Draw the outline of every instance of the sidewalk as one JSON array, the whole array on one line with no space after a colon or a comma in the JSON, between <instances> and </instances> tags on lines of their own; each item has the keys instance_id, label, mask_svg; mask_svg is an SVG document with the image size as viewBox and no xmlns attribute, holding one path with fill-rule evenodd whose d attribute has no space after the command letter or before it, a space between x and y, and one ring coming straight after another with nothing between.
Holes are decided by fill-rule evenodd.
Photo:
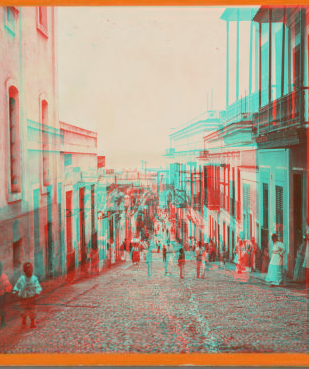
<instances>
[{"instance_id":1,"label":"sidewalk","mask_svg":"<svg viewBox=\"0 0 309 369\"><path fill-rule=\"evenodd\" d=\"M284 275L284 283L282 287L295 290L300 292L303 293L306 291L306 282L303 283L295 282L288 277ZM251 272L250 275L251 279L254 279L262 281L266 286L266 281L267 273L262 273L258 271L254 271L256 272ZM225 270L232 272L234 272L236 268L236 264L235 264L231 262L226 262L225 266ZM220 263L221 262L217 261L209 264L212 265L210 264L216 265L219 269L220 267Z\"/></svg>"},{"instance_id":2,"label":"sidewalk","mask_svg":"<svg viewBox=\"0 0 309 369\"><path fill-rule=\"evenodd\" d=\"M42 292L38 299L62 287L80 282L83 280L91 279L97 275L91 273L90 264L85 266L80 266L74 270L67 273L67 274L58 276L39 282L42 287ZM6 322L15 319L19 314L19 301L17 297L12 295L6 296ZM125 262L120 259L115 260L115 263L113 264L108 263L107 260L101 263L99 275L103 274L112 269L124 264Z\"/></svg>"}]
</instances>

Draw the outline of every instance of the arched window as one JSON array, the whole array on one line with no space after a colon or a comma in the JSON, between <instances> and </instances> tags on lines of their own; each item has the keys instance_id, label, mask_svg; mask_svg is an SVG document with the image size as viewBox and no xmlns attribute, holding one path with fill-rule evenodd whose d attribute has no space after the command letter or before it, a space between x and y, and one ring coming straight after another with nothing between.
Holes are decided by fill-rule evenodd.
<instances>
[{"instance_id":1,"label":"arched window","mask_svg":"<svg viewBox=\"0 0 309 369\"><path fill-rule=\"evenodd\" d=\"M49 153L49 144L48 123L48 103L46 100L42 100L41 103L41 112L42 134L42 158L43 180L43 186L48 186L50 181L50 175L49 170L50 172Z\"/></svg>"}]
</instances>

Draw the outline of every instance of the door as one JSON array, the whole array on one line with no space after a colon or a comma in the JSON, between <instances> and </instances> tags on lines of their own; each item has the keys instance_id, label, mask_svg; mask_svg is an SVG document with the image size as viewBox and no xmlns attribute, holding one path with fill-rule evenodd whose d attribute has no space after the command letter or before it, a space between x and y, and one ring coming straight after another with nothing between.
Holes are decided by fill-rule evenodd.
<instances>
[{"instance_id":1,"label":"door","mask_svg":"<svg viewBox=\"0 0 309 369\"><path fill-rule=\"evenodd\" d=\"M85 189L84 187L79 189L79 194L80 214L80 240L81 260L81 264L85 264L87 260L87 255L85 241L85 193Z\"/></svg>"},{"instance_id":2,"label":"door","mask_svg":"<svg viewBox=\"0 0 309 369\"><path fill-rule=\"evenodd\" d=\"M235 249L235 234L233 229L232 232L232 256L233 254L233 253Z\"/></svg>"},{"instance_id":3,"label":"door","mask_svg":"<svg viewBox=\"0 0 309 369\"><path fill-rule=\"evenodd\" d=\"M261 228L261 250L262 254L264 253L264 249L266 248L268 244L269 234L269 196L268 183L263 183L262 194L263 198L262 203L263 224Z\"/></svg>"},{"instance_id":4,"label":"door","mask_svg":"<svg viewBox=\"0 0 309 369\"><path fill-rule=\"evenodd\" d=\"M284 241L283 236L283 187L281 186L276 185L275 187L276 193L276 231L278 235L280 241L282 242Z\"/></svg>"},{"instance_id":5,"label":"door","mask_svg":"<svg viewBox=\"0 0 309 369\"><path fill-rule=\"evenodd\" d=\"M73 248L72 237L72 191L67 191L66 194L66 247L67 267L67 271L69 271L75 269L75 253Z\"/></svg>"},{"instance_id":6,"label":"door","mask_svg":"<svg viewBox=\"0 0 309 369\"><path fill-rule=\"evenodd\" d=\"M48 277L52 277L53 273L53 260L54 256L53 243L53 229L52 224L53 226L52 219L52 197L51 199L52 194L52 190L51 185L48 190L47 197L47 222L46 229L47 249L47 264L48 262L47 269Z\"/></svg>"},{"instance_id":7,"label":"door","mask_svg":"<svg viewBox=\"0 0 309 369\"><path fill-rule=\"evenodd\" d=\"M293 198L294 232L294 258L296 258L297 252L302 240L302 174L294 174L293 179Z\"/></svg>"},{"instance_id":8,"label":"door","mask_svg":"<svg viewBox=\"0 0 309 369\"><path fill-rule=\"evenodd\" d=\"M243 227L244 235L245 239L250 240L251 238L250 229L251 231L250 219L251 221L250 214L250 185L248 184L243 184Z\"/></svg>"},{"instance_id":9,"label":"door","mask_svg":"<svg viewBox=\"0 0 309 369\"><path fill-rule=\"evenodd\" d=\"M227 226L227 233L226 237L227 241L227 253L229 260L230 258L230 228L231 227Z\"/></svg>"}]
</instances>

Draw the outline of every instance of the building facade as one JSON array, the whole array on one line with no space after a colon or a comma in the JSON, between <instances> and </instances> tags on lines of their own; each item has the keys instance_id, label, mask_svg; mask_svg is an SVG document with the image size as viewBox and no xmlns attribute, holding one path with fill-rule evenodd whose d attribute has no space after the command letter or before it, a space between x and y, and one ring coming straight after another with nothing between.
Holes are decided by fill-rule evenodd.
<instances>
[{"instance_id":1,"label":"building facade","mask_svg":"<svg viewBox=\"0 0 309 369\"><path fill-rule=\"evenodd\" d=\"M2 20L0 30L1 45L0 54L0 69L1 128L0 157L1 163L0 168L1 186L2 190L0 196L1 257L5 271L14 282L21 273L23 262L30 261L35 265L35 272L41 279L62 273L63 267L61 256L62 242L59 236L59 228L61 208L59 202L62 183L62 177L59 166L59 142L60 137L58 113L57 54L56 9L48 7L1 7Z\"/></svg>"}]
</instances>

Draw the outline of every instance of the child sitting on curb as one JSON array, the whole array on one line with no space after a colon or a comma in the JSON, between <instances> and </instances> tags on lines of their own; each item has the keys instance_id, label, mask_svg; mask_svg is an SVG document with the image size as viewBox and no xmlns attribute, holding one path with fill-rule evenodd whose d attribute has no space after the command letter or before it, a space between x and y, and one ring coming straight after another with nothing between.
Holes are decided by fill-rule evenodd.
<instances>
[{"instance_id":1,"label":"child sitting on curb","mask_svg":"<svg viewBox=\"0 0 309 369\"><path fill-rule=\"evenodd\" d=\"M22 275L18 280L13 290L13 293L18 293L20 300L20 307L22 322L22 326L25 327L26 323L27 316L29 315L31 322L31 328L35 328L35 322L34 324L35 314L35 297L41 293L42 289L39 283L38 279L33 273L33 266L30 262L23 264L23 268L25 275Z\"/></svg>"}]
</instances>

